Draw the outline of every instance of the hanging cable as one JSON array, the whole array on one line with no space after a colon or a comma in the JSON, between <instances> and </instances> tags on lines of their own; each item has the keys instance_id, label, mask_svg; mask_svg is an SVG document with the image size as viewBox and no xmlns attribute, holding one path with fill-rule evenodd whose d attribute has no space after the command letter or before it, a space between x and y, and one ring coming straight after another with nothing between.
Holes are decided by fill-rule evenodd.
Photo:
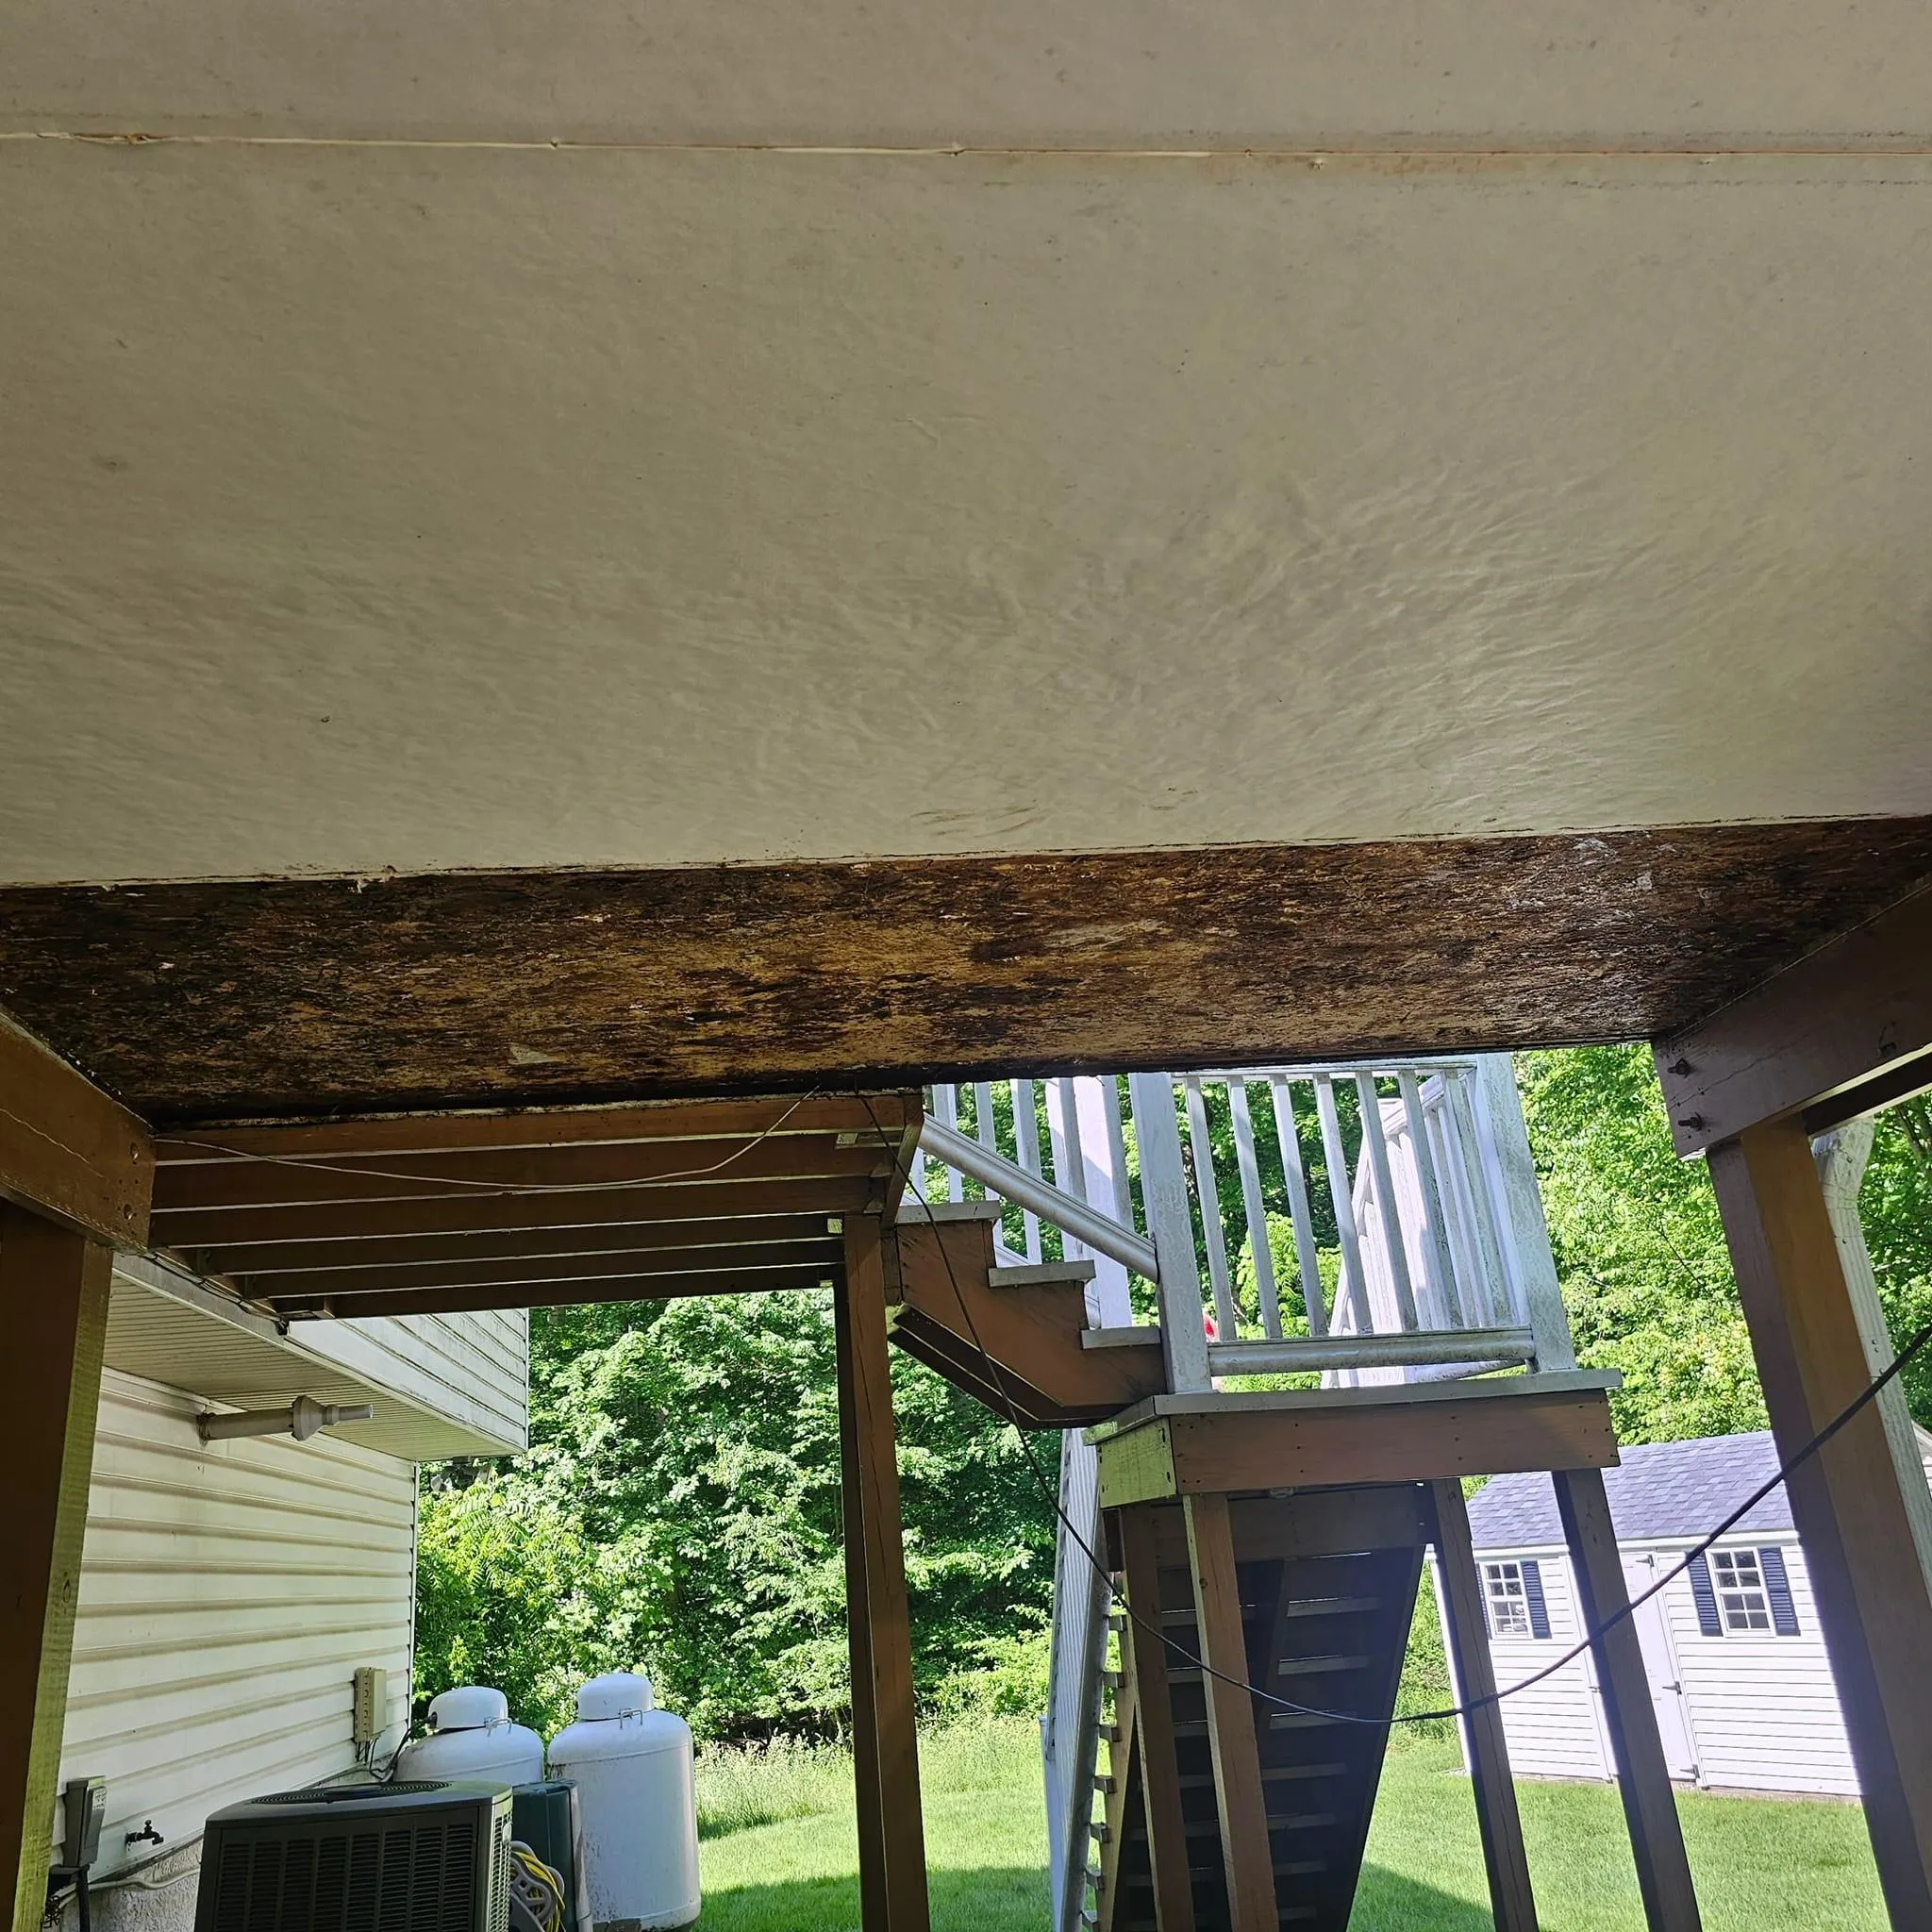
<instances>
[{"instance_id":1,"label":"hanging cable","mask_svg":"<svg viewBox=\"0 0 1932 1932\"><path fill-rule=\"evenodd\" d=\"M1106 1565L1067 1516L1038 1461L1004 1368L983 1344L942 1239L936 1243L956 1300L974 1345L991 1367L1008 1407L1003 1419L1017 1431L1029 1469L1063 1529L1099 1577L1110 1601L1135 1628L1159 1641L1183 1665L1229 1687L1243 1690L1277 1709L1336 1723L1378 1728L1457 1719L1499 1703L1542 1681L1580 1657L1608 1631L1676 1579L1873 1402L1932 1341L1932 1322L1921 1328L1879 1375L1665 1574L1602 1622L1594 1637L1587 1637L1538 1672L1502 1690L1443 1708L1382 1718L1297 1703L1210 1666L1122 1598ZM924 1197L915 1192L930 1228L940 1225ZM858 1094L877 1130L880 1125L864 1092Z\"/></svg>"},{"instance_id":2,"label":"hanging cable","mask_svg":"<svg viewBox=\"0 0 1932 1932\"><path fill-rule=\"evenodd\" d=\"M224 1157L227 1160L420 1185L475 1190L487 1198L591 1193L704 1179L725 1171L779 1131L797 1110L824 1091L815 1087L793 1100L764 1130L709 1166L659 1174L602 1181L512 1184L456 1175L388 1170L364 1164L242 1150L182 1135L168 1135L169 1141ZM538 1151L554 1152L565 1147L627 1144L591 1141L543 1144ZM478 1148L473 1152L518 1151ZM182 1163L186 1165L212 1165L217 1163Z\"/></svg>"}]
</instances>

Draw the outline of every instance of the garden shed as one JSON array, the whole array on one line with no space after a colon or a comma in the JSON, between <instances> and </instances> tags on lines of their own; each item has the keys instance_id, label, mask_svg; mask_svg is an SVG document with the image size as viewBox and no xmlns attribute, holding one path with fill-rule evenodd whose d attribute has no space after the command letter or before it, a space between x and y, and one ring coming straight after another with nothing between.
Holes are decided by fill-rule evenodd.
<instances>
[{"instance_id":1,"label":"garden shed","mask_svg":"<svg viewBox=\"0 0 1932 1932\"><path fill-rule=\"evenodd\" d=\"M1707 1788L1857 1794L1858 1785L1789 1498L1780 1485L1710 1550L1634 1613L1672 1777ZM1468 1506L1498 1685L1507 1688L1539 1672L1581 1639L1557 1501L1546 1474L1496 1476ZM1763 1432L1627 1447L1605 1481L1631 1596L1647 1591L1778 1468L1773 1437ZM1589 1653L1502 1706L1512 1765L1522 1774L1607 1779L1614 1775L1611 1747ZM1932 1437L1918 1431L1922 1458L1932 1457Z\"/></svg>"}]
</instances>

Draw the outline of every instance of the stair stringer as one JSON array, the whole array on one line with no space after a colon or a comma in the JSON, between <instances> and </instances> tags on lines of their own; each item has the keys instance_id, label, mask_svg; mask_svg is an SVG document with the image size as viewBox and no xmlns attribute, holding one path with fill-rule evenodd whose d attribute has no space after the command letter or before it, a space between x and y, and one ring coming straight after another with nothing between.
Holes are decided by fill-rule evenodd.
<instances>
[{"instance_id":1,"label":"stair stringer","mask_svg":"<svg viewBox=\"0 0 1932 1932\"><path fill-rule=\"evenodd\" d=\"M1233 1511L1249 1681L1299 1703L1357 1717L1385 1720L1392 1712L1421 1574L1424 1536L1416 1485L1378 1485L1372 1489L1239 1499ZM1286 1710L1256 1698L1256 1722L1281 1926L1319 1932L1345 1932L1358 1880L1387 1741L1386 1724L1343 1724ZM1230 1921L1201 1677L1170 1654L1171 1701L1197 1932L1224 1932ZM1145 1847L1145 1820L1137 1779L1124 1818L1108 1932L1169 1932L1157 1924ZM1192 1587L1178 1504L1134 1505L1158 1512L1159 1610L1163 1631L1183 1651L1197 1655Z\"/></svg>"},{"instance_id":2,"label":"stair stringer","mask_svg":"<svg viewBox=\"0 0 1932 1932\"><path fill-rule=\"evenodd\" d=\"M910 1217L892 1231L891 1333L901 1346L1000 1414L1035 1427L1069 1427L1103 1421L1166 1387L1165 1366L1158 1341L1091 1350L1080 1340L1089 1327L1084 1286L1091 1264L1068 1264L1057 1278L1032 1278L1019 1286L996 1286L993 1222L977 1217L924 1221Z\"/></svg>"}]
</instances>

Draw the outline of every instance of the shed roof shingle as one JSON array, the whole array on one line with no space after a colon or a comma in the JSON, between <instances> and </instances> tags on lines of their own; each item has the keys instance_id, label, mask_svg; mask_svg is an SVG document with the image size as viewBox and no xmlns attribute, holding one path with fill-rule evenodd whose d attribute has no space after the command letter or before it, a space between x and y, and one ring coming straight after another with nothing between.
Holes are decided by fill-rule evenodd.
<instances>
[{"instance_id":1,"label":"shed roof shingle","mask_svg":"<svg viewBox=\"0 0 1932 1932\"><path fill-rule=\"evenodd\" d=\"M1620 1541L1702 1537L1776 1472L1779 1463L1770 1431L1625 1447L1621 1465L1603 1472L1610 1508ZM1482 1551L1560 1544L1564 1540L1550 1476L1540 1472L1495 1476L1471 1500L1469 1510L1474 1545ZM1743 1531L1789 1531L1794 1526L1784 1485L1779 1485L1737 1525Z\"/></svg>"}]
</instances>

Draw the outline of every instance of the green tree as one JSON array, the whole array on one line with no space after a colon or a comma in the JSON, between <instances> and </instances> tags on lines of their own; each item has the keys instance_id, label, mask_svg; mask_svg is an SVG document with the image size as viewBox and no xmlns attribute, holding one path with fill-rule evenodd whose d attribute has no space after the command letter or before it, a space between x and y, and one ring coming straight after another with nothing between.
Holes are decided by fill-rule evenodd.
<instances>
[{"instance_id":1,"label":"green tree","mask_svg":"<svg viewBox=\"0 0 1932 1932\"><path fill-rule=\"evenodd\" d=\"M848 1703L838 1431L830 1295L811 1291L535 1313L532 1339L532 1451L494 1469L454 1468L428 1477L423 1501L417 1688L424 1695L480 1674L506 1690L527 1723L564 1722L574 1683L594 1670L639 1662L703 1735L836 1730ZM917 1679L928 1699L996 1641L1043 1615L1051 1591L1052 1512L1012 1431L921 1365L895 1356L893 1374ZM1058 1444L1050 1438L1034 1448L1051 1482Z\"/></svg>"},{"instance_id":2,"label":"green tree","mask_svg":"<svg viewBox=\"0 0 1932 1932\"><path fill-rule=\"evenodd\" d=\"M1648 1048L1632 1044L1518 1055L1517 1074L1564 1297L1582 1361L1623 1371L1626 1386L1613 1400L1619 1432L1627 1441L1657 1441L1763 1427L1762 1397L1712 1191L1703 1163L1676 1158ZM1932 1315L1932 1125L1923 1099L1881 1115L1859 1206L1894 1341L1902 1341ZM1932 1364L1921 1359L1906 1375L1908 1399L1919 1421L1932 1420Z\"/></svg>"}]
</instances>

